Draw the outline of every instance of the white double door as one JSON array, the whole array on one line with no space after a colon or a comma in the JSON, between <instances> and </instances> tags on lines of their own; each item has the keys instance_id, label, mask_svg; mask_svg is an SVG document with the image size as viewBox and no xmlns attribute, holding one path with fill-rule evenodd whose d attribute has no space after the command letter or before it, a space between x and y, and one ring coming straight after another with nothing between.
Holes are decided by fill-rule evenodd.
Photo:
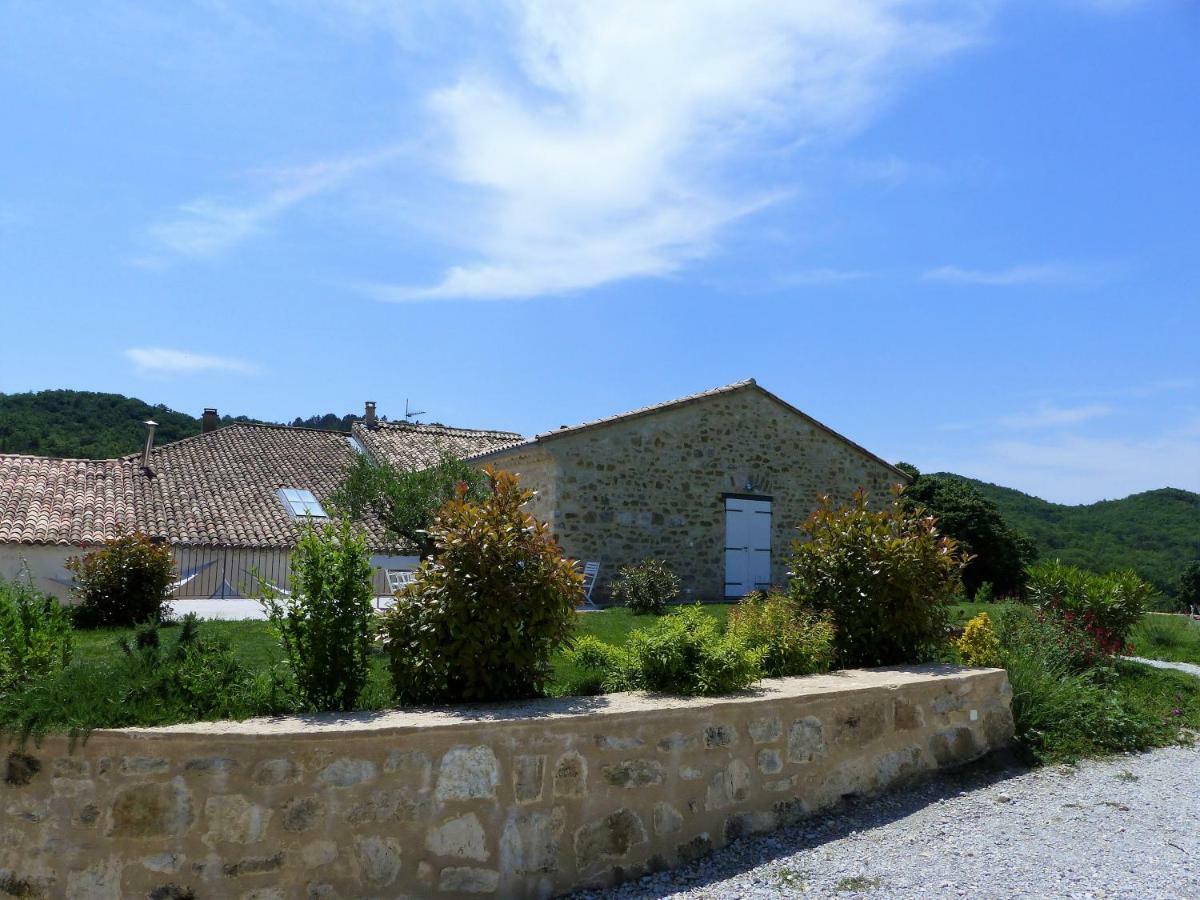
<instances>
[{"instance_id":1,"label":"white double door","mask_svg":"<svg viewBox=\"0 0 1200 900\"><path fill-rule=\"evenodd\" d=\"M738 598L754 590L767 588L771 583L771 529L772 517L771 500L727 497L725 501L725 598Z\"/></svg>"}]
</instances>

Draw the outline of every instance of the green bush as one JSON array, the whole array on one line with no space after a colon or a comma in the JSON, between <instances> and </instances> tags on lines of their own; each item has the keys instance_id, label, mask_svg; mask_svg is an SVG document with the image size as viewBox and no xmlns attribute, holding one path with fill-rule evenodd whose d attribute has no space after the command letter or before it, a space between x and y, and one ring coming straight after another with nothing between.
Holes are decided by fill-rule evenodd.
<instances>
[{"instance_id":1,"label":"green bush","mask_svg":"<svg viewBox=\"0 0 1200 900\"><path fill-rule=\"evenodd\" d=\"M630 690L648 690L684 695L719 695L747 688L762 676L762 651L748 647L734 636L723 633L718 623L696 606L680 608L662 617L649 627L633 630L624 646L614 647L594 639L582 639L572 653L572 663L585 673L585 680L611 691Z\"/></svg>"},{"instance_id":2,"label":"green bush","mask_svg":"<svg viewBox=\"0 0 1200 900\"><path fill-rule=\"evenodd\" d=\"M65 566L74 576L73 592L80 602L74 610L75 624L81 627L126 627L141 623L162 621L175 579L173 559L168 545L137 532L108 540L104 546L79 557L71 557Z\"/></svg>"},{"instance_id":3,"label":"green bush","mask_svg":"<svg viewBox=\"0 0 1200 900\"><path fill-rule=\"evenodd\" d=\"M17 580L9 581L0 578L0 695L24 683L62 669L68 664L72 651L72 632L68 616L55 598L38 591L31 585Z\"/></svg>"},{"instance_id":4,"label":"green bush","mask_svg":"<svg viewBox=\"0 0 1200 900\"><path fill-rule=\"evenodd\" d=\"M1059 611L1065 615L1083 620L1086 627L1102 632L1098 637L1123 645L1131 630L1144 615L1155 592L1153 587L1141 579L1131 569L1101 575L1055 561L1044 561L1028 569L1027 596L1029 601L1043 609Z\"/></svg>"},{"instance_id":5,"label":"green bush","mask_svg":"<svg viewBox=\"0 0 1200 900\"><path fill-rule=\"evenodd\" d=\"M661 614L666 611L667 604L678 596L680 588L680 580L665 561L652 559L622 568L613 583L612 592L614 598L625 605L635 614Z\"/></svg>"},{"instance_id":6,"label":"green bush","mask_svg":"<svg viewBox=\"0 0 1200 900\"><path fill-rule=\"evenodd\" d=\"M0 731L23 736L54 730L80 734L97 727L151 726L225 718L243 718L291 712L297 707L294 693L280 672L273 669L252 672L238 662L227 641L203 635L194 616L187 616L179 626L166 628L153 624L140 626L132 639L122 639L118 651L103 663L78 662L29 682L6 695L0 692Z\"/></svg>"},{"instance_id":7,"label":"green bush","mask_svg":"<svg viewBox=\"0 0 1200 900\"><path fill-rule=\"evenodd\" d=\"M472 501L465 492L445 506L429 529L434 546L433 558L422 561L414 584L406 588L383 620L396 697L402 704L517 699L541 694L550 675L552 653L570 643L577 609L583 598L582 576L565 557L545 526L523 508L533 493L519 488L516 476L489 468L485 470L490 489L483 501Z\"/></svg>"},{"instance_id":8,"label":"green bush","mask_svg":"<svg viewBox=\"0 0 1200 900\"><path fill-rule=\"evenodd\" d=\"M835 629L831 615L798 609L787 595L777 590L764 594L756 592L748 595L730 611L726 632L744 646L759 652L763 674L769 677L798 676L829 671L833 664Z\"/></svg>"},{"instance_id":9,"label":"green bush","mask_svg":"<svg viewBox=\"0 0 1200 900\"><path fill-rule=\"evenodd\" d=\"M824 496L810 519L800 528L807 539L793 542L788 593L799 608L830 610L836 627L835 646L840 667L881 666L930 660L942 652L947 639L948 607L956 592L965 558L954 541L939 534L934 519L894 501L881 510L870 510L866 493L859 489L848 506L835 509Z\"/></svg>"},{"instance_id":10,"label":"green bush","mask_svg":"<svg viewBox=\"0 0 1200 900\"><path fill-rule=\"evenodd\" d=\"M368 655L373 632L372 575L365 538L344 518L340 523L306 527L291 557L291 597L271 592L263 603L304 702L311 708L322 711L354 709L368 677Z\"/></svg>"}]
</instances>

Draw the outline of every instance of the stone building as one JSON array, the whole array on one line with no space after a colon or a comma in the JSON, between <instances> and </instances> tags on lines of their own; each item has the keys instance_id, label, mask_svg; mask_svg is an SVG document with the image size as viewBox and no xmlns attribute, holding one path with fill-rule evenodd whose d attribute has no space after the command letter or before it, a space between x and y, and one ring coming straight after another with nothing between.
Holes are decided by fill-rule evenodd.
<instances>
[{"instance_id":1,"label":"stone building","mask_svg":"<svg viewBox=\"0 0 1200 900\"><path fill-rule=\"evenodd\" d=\"M534 439L469 457L473 462L488 463L520 473L523 483L537 491L533 512L548 522L569 557L602 562L596 598L606 597L609 582L621 566L649 558L665 559L682 579L684 598L708 600L739 597L751 590L785 582L787 557L796 527L810 515L822 494L844 503L860 485L874 497L885 496L895 484L909 480L903 472L777 397L750 380L654 406L538 435Z\"/></svg>"}]
</instances>

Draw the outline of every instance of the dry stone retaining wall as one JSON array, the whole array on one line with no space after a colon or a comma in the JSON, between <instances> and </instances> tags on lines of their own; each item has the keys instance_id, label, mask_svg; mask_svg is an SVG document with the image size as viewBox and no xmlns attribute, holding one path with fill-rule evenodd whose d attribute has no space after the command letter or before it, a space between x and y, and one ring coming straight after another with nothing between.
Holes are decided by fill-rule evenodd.
<instances>
[{"instance_id":1,"label":"dry stone retaining wall","mask_svg":"<svg viewBox=\"0 0 1200 900\"><path fill-rule=\"evenodd\" d=\"M1009 685L1003 671L928 667L854 672L766 682L757 692L717 699L683 699L630 694L453 710L198 724L160 729L97 732L74 748L62 736L5 750L0 799L0 895L105 900L112 898L326 898L420 896L545 897L583 885L601 885L689 861L739 836L770 831L850 795L873 792L925 770L965 762L1010 739Z\"/></svg>"}]
</instances>

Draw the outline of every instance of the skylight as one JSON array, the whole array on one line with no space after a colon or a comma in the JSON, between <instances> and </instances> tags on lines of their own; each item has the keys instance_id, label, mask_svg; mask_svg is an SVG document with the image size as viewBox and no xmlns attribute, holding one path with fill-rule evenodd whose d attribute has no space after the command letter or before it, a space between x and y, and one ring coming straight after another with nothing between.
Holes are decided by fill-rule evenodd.
<instances>
[{"instance_id":1,"label":"skylight","mask_svg":"<svg viewBox=\"0 0 1200 900\"><path fill-rule=\"evenodd\" d=\"M327 518L327 514L310 490L303 489L281 488L277 493L292 517L297 518L308 516L315 518Z\"/></svg>"}]
</instances>

